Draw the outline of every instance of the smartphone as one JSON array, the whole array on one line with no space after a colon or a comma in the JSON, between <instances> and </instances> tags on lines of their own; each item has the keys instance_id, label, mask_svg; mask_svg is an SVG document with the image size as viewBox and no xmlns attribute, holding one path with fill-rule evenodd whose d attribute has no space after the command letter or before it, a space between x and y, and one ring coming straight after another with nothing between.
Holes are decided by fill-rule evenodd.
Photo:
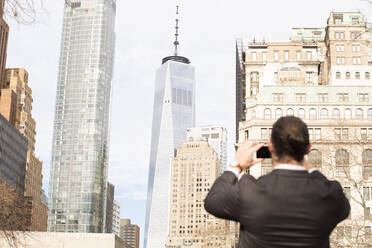
<instances>
[{"instance_id":1,"label":"smartphone","mask_svg":"<svg viewBox=\"0 0 372 248\"><path fill-rule=\"evenodd\" d=\"M265 146L261 147L257 152L257 156L255 157L260 158L271 158L271 154L268 148L268 146Z\"/></svg>"}]
</instances>

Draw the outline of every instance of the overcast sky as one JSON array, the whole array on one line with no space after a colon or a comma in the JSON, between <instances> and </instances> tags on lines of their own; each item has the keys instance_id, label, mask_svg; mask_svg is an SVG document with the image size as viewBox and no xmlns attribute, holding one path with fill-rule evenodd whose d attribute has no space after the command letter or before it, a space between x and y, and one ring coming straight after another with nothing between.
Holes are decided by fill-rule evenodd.
<instances>
[{"instance_id":1,"label":"overcast sky","mask_svg":"<svg viewBox=\"0 0 372 248\"><path fill-rule=\"evenodd\" d=\"M235 117L235 38L242 38L248 40L264 38L268 41L288 41L291 27L325 27L329 12L333 10L353 11L358 10L367 11L367 5L357 0L314 0L310 1L296 0L262 0L258 1L236 0L189 0L181 2L180 54L189 58L196 69L197 85L196 92L197 96L196 115L197 124L219 124L225 126L229 133L229 160L233 149ZM149 0L117 0L116 35L116 54L113 86L111 140L110 149L109 181L115 185L115 199L121 203L121 217L130 219L141 227L141 243L143 239L149 156L151 125L155 77L155 70L160 66L162 58L171 54L174 29L175 10L176 0L163 0L159 1ZM44 163L43 172L44 176L43 188L48 191L56 86L64 0L44 0L48 14L41 16L37 23L29 26L21 25L10 22L10 35L9 39L7 67L22 67L27 69L30 75L29 81L34 97L33 114L37 124L36 153Z\"/></svg>"}]
</instances>

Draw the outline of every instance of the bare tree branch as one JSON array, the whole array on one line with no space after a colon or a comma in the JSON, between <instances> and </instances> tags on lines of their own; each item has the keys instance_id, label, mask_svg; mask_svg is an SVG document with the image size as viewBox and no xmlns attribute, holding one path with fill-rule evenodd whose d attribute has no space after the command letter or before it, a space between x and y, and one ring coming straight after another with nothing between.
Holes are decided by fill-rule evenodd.
<instances>
[{"instance_id":1,"label":"bare tree branch","mask_svg":"<svg viewBox=\"0 0 372 248\"><path fill-rule=\"evenodd\" d=\"M44 7L44 0L3 0L5 1L4 12L4 17L8 19L12 19L16 21L17 23L26 24L31 24L35 22L39 16L40 15L46 12L46 11Z\"/></svg>"}]
</instances>

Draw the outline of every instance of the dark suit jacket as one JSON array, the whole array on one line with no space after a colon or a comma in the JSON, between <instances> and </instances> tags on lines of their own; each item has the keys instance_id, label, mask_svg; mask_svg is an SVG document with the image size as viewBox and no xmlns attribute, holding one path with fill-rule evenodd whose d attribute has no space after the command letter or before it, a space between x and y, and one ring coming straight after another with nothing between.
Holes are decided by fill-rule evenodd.
<instances>
[{"instance_id":1,"label":"dark suit jacket","mask_svg":"<svg viewBox=\"0 0 372 248\"><path fill-rule=\"evenodd\" d=\"M341 186L337 181L330 181L318 171L311 172L279 169L257 179L249 175L242 176L240 180L231 172L226 172L216 180L205 200L205 208L207 212L219 218L240 222L240 229L239 248L309 247L316 248L329 248L329 235L339 222L348 217L350 210L350 206Z\"/></svg>"}]
</instances>

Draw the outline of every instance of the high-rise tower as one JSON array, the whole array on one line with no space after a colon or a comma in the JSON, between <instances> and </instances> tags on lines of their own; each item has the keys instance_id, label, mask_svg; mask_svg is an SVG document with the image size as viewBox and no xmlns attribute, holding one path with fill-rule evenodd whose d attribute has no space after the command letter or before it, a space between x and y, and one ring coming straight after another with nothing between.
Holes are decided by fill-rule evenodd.
<instances>
[{"instance_id":1,"label":"high-rise tower","mask_svg":"<svg viewBox=\"0 0 372 248\"><path fill-rule=\"evenodd\" d=\"M48 231L61 232L104 232L108 157L110 103L115 41L115 32L116 0L66 0L65 4L59 72L57 88L54 129L52 159L48 203L49 208L48 225Z\"/></svg>"},{"instance_id":2,"label":"high-rise tower","mask_svg":"<svg viewBox=\"0 0 372 248\"><path fill-rule=\"evenodd\" d=\"M144 246L150 248L155 248L164 247L168 231L169 193L171 160L175 155L176 150L181 143L186 140L187 128L195 126L195 72L194 67L190 65L189 59L178 55L178 17L176 20L175 51L174 55L163 59L161 67L157 71L153 114L152 133L148 186L147 205L145 231L145 237Z\"/></svg>"}]
</instances>

